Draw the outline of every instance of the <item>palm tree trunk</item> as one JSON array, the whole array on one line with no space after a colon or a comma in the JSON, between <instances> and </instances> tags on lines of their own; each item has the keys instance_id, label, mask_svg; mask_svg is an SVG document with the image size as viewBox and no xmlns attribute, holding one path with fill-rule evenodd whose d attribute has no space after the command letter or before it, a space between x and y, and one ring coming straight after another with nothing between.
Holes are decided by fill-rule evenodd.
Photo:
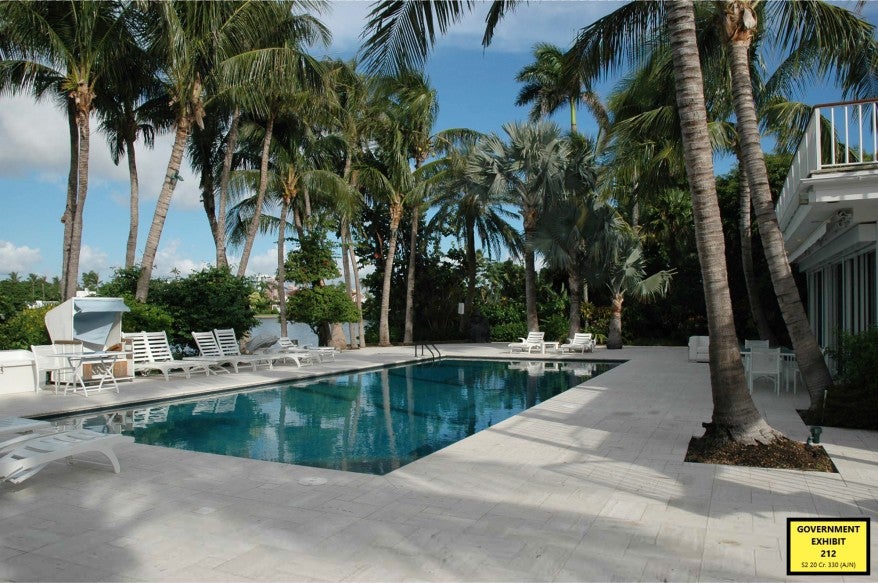
<instances>
[{"instance_id":1,"label":"palm tree trunk","mask_svg":"<svg viewBox=\"0 0 878 583\"><path fill-rule=\"evenodd\" d=\"M73 225L73 218L77 202L79 157L79 128L77 123L76 112L73 100L69 99L67 105L68 125L70 140L70 163L68 177L66 206L61 221L64 225L64 233L62 247L61 292L61 299L64 300L75 295L75 289L68 296L67 283L67 274L70 256Z\"/></svg>"},{"instance_id":2,"label":"palm tree trunk","mask_svg":"<svg viewBox=\"0 0 878 583\"><path fill-rule=\"evenodd\" d=\"M578 264L568 268L568 276L569 298L570 305L569 308L569 338L573 339L575 334L580 332L581 328L581 323L582 279Z\"/></svg>"},{"instance_id":3,"label":"palm tree trunk","mask_svg":"<svg viewBox=\"0 0 878 583\"><path fill-rule=\"evenodd\" d=\"M345 290L350 298L351 292L352 287L350 262L348 249L349 243L346 233L347 232L349 219L347 216L342 216L339 232L342 252L341 257ZM348 335L350 339L350 347L353 348L354 346L355 331L353 322L348 322Z\"/></svg>"},{"instance_id":4,"label":"palm tree trunk","mask_svg":"<svg viewBox=\"0 0 878 583\"><path fill-rule=\"evenodd\" d=\"M359 316L358 328L359 348L366 348L365 333L365 326L363 317L362 302L362 295L357 258L353 247L351 233L348 225L347 232L347 239L349 243L349 252L352 269L352 274L354 283L355 295L355 302ZM352 346L353 344L353 336L352 338Z\"/></svg>"},{"instance_id":5,"label":"palm tree trunk","mask_svg":"<svg viewBox=\"0 0 878 583\"><path fill-rule=\"evenodd\" d=\"M258 232L268 179L268 168L270 149L274 123L274 114L269 114L267 121L261 157L260 179L254 211L248 230L247 236L243 250L237 273L238 278L244 277L251 252Z\"/></svg>"},{"instance_id":6,"label":"palm tree trunk","mask_svg":"<svg viewBox=\"0 0 878 583\"><path fill-rule=\"evenodd\" d=\"M536 292L536 273L535 268L534 245L533 243L536 229L536 210L531 208L526 208L524 215L525 249L524 247L525 278L526 322L527 320L528 331L539 331L539 322L537 309Z\"/></svg>"},{"instance_id":7,"label":"palm tree trunk","mask_svg":"<svg viewBox=\"0 0 878 583\"><path fill-rule=\"evenodd\" d=\"M751 198L746 169L744 165L739 160L739 224L743 274L748 297L751 309L751 314L757 327L760 339L767 340L773 345L777 344L766 317L756 286L752 252Z\"/></svg>"},{"instance_id":8,"label":"palm tree trunk","mask_svg":"<svg viewBox=\"0 0 878 583\"><path fill-rule=\"evenodd\" d=\"M670 35L674 65L676 96L680 120L686 171L691 190L698 256L701 267L710 339L710 376L714 409L711 422L706 426L705 437L746 443L771 442L780 435L767 424L753 403L747 388L734 323L727 277L722 226L716 192L711 149L707 128L707 118L695 28L694 8L691 0L669 3L667 24Z\"/></svg>"},{"instance_id":9,"label":"palm tree trunk","mask_svg":"<svg viewBox=\"0 0 878 583\"><path fill-rule=\"evenodd\" d=\"M129 232L126 247L126 253L125 266L127 270L134 266L136 258L136 251L139 222L139 180L137 172L134 141L126 138L125 142L129 173L130 185L130 209Z\"/></svg>"},{"instance_id":10,"label":"palm tree trunk","mask_svg":"<svg viewBox=\"0 0 878 583\"><path fill-rule=\"evenodd\" d=\"M89 159L90 147L90 97L88 87L81 83L80 87L85 87L84 91L77 91L79 106L77 117L79 132L78 176L77 199L74 209L70 245L68 268L66 273L68 297L74 297L78 286L79 265L82 241L83 219L83 214L88 188Z\"/></svg>"},{"instance_id":11,"label":"palm tree trunk","mask_svg":"<svg viewBox=\"0 0 878 583\"><path fill-rule=\"evenodd\" d=\"M385 260L382 293L381 308L379 322L379 346L390 346L389 331L389 318L391 281L395 251L398 235L398 227L401 219L402 209L402 203L396 202L391 204L390 213L391 213L390 226L391 233Z\"/></svg>"},{"instance_id":12,"label":"palm tree trunk","mask_svg":"<svg viewBox=\"0 0 878 583\"><path fill-rule=\"evenodd\" d=\"M621 293L615 293L611 301L611 314L606 345L607 349L620 349L623 347L622 338L622 309L624 297Z\"/></svg>"},{"instance_id":13,"label":"palm tree trunk","mask_svg":"<svg viewBox=\"0 0 878 583\"><path fill-rule=\"evenodd\" d=\"M218 225L214 237L216 248L217 267L228 267L228 261L226 252L225 221L228 196L228 188L233 157L236 146L240 116L240 109L236 107L233 114L228 136L220 180L219 207L217 219Z\"/></svg>"},{"instance_id":14,"label":"palm tree trunk","mask_svg":"<svg viewBox=\"0 0 878 583\"><path fill-rule=\"evenodd\" d=\"M471 320L476 291L476 279L477 263L475 245L475 236L474 217L467 215L466 219L466 252L465 256L467 279L467 289L465 298L464 313L460 325L460 332L465 337L469 330L469 324Z\"/></svg>"},{"instance_id":15,"label":"palm tree trunk","mask_svg":"<svg viewBox=\"0 0 878 583\"><path fill-rule=\"evenodd\" d=\"M781 231L778 224L771 196L768 177L761 146L749 68L749 56L750 36L748 32L731 37L731 59L733 95L741 150L747 170L748 179L759 231L778 304L795 351L799 367L810 396L810 409L815 410L822 405L824 392L832 386L832 378L808 321L789 263Z\"/></svg>"},{"instance_id":16,"label":"palm tree trunk","mask_svg":"<svg viewBox=\"0 0 878 583\"><path fill-rule=\"evenodd\" d=\"M286 225L289 206L289 197L283 196L280 212L280 219L278 227L277 252L277 284L280 330L281 337L288 337L286 309L285 280L285 243Z\"/></svg>"},{"instance_id":17,"label":"palm tree trunk","mask_svg":"<svg viewBox=\"0 0 878 583\"><path fill-rule=\"evenodd\" d=\"M413 299L415 284L416 265L417 255L417 243L419 215L419 204L416 203L413 207L412 212L412 223L410 235L410 240L409 259L407 276L404 335L403 344L408 345L413 344Z\"/></svg>"},{"instance_id":18,"label":"palm tree trunk","mask_svg":"<svg viewBox=\"0 0 878 583\"><path fill-rule=\"evenodd\" d=\"M151 226L147 238L141 264L141 272L137 284L135 296L138 301L146 302L154 263L164 223L169 209L181 166L186 143L190 134L191 121L188 117L178 120L174 143L160 194L157 201Z\"/></svg>"},{"instance_id":19,"label":"palm tree trunk","mask_svg":"<svg viewBox=\"0 0 878 583\"><path fill-rule=\"evenodd\" d=\"M576 100L572 98L568 100L570 111L570 123L571 125L570 130L572 134L577 132L576 104Z\"/></svg>"}]
</instances>

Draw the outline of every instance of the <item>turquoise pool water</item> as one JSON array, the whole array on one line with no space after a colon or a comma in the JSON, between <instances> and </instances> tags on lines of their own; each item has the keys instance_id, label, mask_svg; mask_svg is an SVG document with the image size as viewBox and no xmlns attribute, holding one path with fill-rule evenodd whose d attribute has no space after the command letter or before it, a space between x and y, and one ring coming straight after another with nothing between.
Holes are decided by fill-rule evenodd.
<instances>
[{"instance_id":1,"label":"turquoise pool water","mask_svg":"<svg viewBox=\"0 0 878 583\"><path fill-rule=\"evenodd\" d=\"M232 456L382 475L427 455L516 414L618 364L614 363L576 362L532 362L442 360L246 391L78 418L85 427L134 435L136 442Z\"/></svg>"}]
</instances>

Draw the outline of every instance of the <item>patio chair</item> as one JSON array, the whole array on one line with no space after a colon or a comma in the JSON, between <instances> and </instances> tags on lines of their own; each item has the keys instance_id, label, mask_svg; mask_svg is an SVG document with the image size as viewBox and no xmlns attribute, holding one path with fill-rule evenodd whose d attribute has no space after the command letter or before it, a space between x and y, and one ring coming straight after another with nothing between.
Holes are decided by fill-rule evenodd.
<instances>
[{"instance_id":1,"label":"patio chair","mask_svg":"<svg viewBox=\"0 0 878 583\"><path fill-rule=\"evenodd\" d=\"M779 395L780 389L781 363L781 356L779 348L773 349L757 349L751 348L749 355L749 362L747 368L747 376L749 392L752 394L756 380L760 378L769 378L774 384L775 393Z\"/></svg>"},{"instance_id":2,"label":"patio chair","mask_svg":"<svg viewBox=\"0 0 878 583\"><path fill-rule=\"evenodd\" d=\"M761 348L766 349L770 348L769 341L765 340L753 340L745 339L744 345L745 349L756 348Z\"/></svg>"},{"instance_id":3,"label":"patio chair","mask_svg":"<svg viewBox=\"0 0 878 583\"><path fill-rule=\"evenodd\" d=\"M70 390L75 390L75 382L77 371L68 359L56 356L62 351L69 352L73 351L72 345L31 345L31 351L34 355L35 363L36 389L43 388L47 381L51 380L54 385L55 395L60 387L63 382L65 394ZM83 345L78 344L80 352Z\"/></svg>"},{"instance_id":4,"label":"patio chair","mask_svg":"<svg viewBox=\"0 0 878 583\"><path fill-rule=\"evenodd\" d=\"M285 360L283 355L262 354L246 355L241 353L239 344L234 329L214 329L213 332L222 355L226 357L237 357L245 360L241 361L250 364L255 372L257 364L266 364L272 370L275 362Z\"/></svg>"},{"instance_id":5,"label":"patio chair","mask_svg":"<svg viewBox=\"0 0 878 583\"><path fill-rule=\"evenodd\" d=\"M156 332L144 332L124 334L124 338L132 340L134 371L144 374L157 370L162 373L166 381L169 380L170 372L177 369L189 379L192 372L204 372L206 376L210 374L209 362L192 360L186 361L175 359L171 352L166 332L162 331Z\"/></svg>"},{"instance_id":6,"label":"patio chair","mask_svg":"<svg viewBox=\"0 0 878 583\"><path fill-rule=\"evenodd\" d=\"M594 349L595 343L592 333L575 333L573 338L568 340L568 342L559 346L558 350L562 353L567 352L578 352L583 353L587 351L591 353Z\"/></svg>"},{"instance_id":7,"label":"patio chair","mask_svg":"<svg viewBox=\"0 0 878 583\"><path fill-rule=\"evenodd\" d=\"M45 467L48 463L65 458L69 460L74 455L91 452L97 452L106 456L111 463L115 473L119 473L121 467L113 450L114 446L120 443L133 442L133 437L116 434L107 434L85 429L80 429L47 435L23 435L0 443L0 482L8 481L17 484L29 478Z\"/></svg>"},{"instance_id":8,"label":"patio chair","mask_svg":"<svg viewBox=\"0 0 878 583\"><path fill-rule=\"evenodd\" d=\"M511 354L516 350L529 353L534 350L539 351L543 351L544 332L529 332L527 338L520 338L520 342L507 344Z\"/></svg>"}]
</instances>

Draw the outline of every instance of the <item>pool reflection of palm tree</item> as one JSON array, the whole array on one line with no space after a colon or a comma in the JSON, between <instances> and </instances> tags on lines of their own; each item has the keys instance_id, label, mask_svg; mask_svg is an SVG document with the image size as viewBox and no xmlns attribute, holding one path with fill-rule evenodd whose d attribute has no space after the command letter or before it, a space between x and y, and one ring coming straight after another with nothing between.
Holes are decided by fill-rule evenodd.
<instances>
[{"instance_id":1,"label":"pool reflection of palm tree","mask_svg":"<svg viewBox=\"0 0 878 583\"><path fill-rule=\"evenodd\" d=\"M400 459L397 449L396 438L393 426L389 377L387 369L382 369L380 373L381 388L382 394L382 405L384 414L385 428L387 433L388 445L388 457L390 464L392 470L400 467Z\"/></svg>"}]
</instances>

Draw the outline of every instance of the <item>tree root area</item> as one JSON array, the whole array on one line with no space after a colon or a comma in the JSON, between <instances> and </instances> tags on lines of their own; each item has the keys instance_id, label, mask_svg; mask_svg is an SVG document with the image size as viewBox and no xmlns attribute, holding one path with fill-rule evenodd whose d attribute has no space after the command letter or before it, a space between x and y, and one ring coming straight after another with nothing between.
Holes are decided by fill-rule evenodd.
<instances>
[{"instance_id":1,"label":"tree root area","mask_svg":"<svg viewBox=\"0 0 878 583\"><path fill-rule=\"evenodd\" d=\"M740 466L817 471L838 473L831 459L822 446L808 445L782 437L769 444L746 445L728 441L721 441L707 437L693 437L690 441L689 447L684 461L690 462Z\"/></svg>"}]
</instances>

